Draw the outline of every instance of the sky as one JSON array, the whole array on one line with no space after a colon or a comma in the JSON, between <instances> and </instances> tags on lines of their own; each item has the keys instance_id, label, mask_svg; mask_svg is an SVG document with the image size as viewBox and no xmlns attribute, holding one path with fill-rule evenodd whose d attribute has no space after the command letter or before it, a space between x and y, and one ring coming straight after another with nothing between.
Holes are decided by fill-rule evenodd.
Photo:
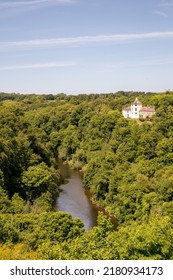
<instances>
[{"instance_id":1,"label":"sky","mask_svg":"<svg viewBox=\"0 0 173 280\"><path fill-rule=\"evenodd\" d=\"M62 93L71 94L116 92L121 90L128 91L160 92L173 89L173 0L46 0L0 0L0 92L32 93L41 94L53 94Z\"/></svg>"}]
</instances>

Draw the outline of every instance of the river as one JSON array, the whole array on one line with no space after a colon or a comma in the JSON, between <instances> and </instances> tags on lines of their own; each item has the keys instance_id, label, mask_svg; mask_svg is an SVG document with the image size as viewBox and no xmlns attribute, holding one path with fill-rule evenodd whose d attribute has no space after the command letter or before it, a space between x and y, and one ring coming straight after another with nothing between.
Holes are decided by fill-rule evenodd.
<instances>
[{"instance_id":1,"label":"river","mask_svg":"<svg viewBox=\"0 0 173 280\"><path fill-rule=\"evenodd\" d=\"M73 218L77 217L81 219L82 220L84 224L84 228L87 229L96 225L97 223L98 210L96 206L91 203L89 196L84 187L82 180L82 175L83 174L78 171L70 170L68 166L69 165L64 165L60 164L60 172L61 176L65 179L65 183L60 185L59 188L60 192L56 202L56 209L65 212L69 212L72 216Z\"/></svg>"}]
</instances>

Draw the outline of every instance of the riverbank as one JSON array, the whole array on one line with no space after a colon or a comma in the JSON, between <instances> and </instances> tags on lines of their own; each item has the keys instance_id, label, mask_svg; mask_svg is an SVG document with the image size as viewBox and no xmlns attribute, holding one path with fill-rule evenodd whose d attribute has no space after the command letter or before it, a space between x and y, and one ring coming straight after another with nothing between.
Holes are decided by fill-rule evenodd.
<instances>
[{"instance_id":1,"label":"riverbank","mask_svg":"<svg viewBox=\"0 0 173 280\"><path fill-rule=\"evenodd\" d=\"M97 225L97 220L98 212L101 212L109 218L110 218L113 224L114 224L116 228L118 223L115 217L109 214L99 203L99 202L94 200L91 193L89 189L84 186L83 181L83 171L71 169L67 162L59 161L59 168L62 180L62 184L59 187L59 195L56 202L56 209L65 212L69 212L74 218L77 217L81 219L84 223L86 229Z\"/></svg>"}]
</instances>

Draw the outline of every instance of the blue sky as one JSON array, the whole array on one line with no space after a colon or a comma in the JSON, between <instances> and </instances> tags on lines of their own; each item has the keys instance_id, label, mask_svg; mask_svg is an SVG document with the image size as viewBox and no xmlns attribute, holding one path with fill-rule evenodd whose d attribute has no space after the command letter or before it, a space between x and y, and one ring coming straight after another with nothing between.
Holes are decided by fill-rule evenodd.
<instances>
[{"instance_id":1,"label":"blue sky","mask_svg":"<svg viewBox=\"0 0 173 280\"><path fill-rule=\"evenodd\" d=\"M115 92L120 90L129 91L164 91L173 88L173 0L47 0L0 0L0 91L26 93L58 93L63 92L69 94Z\"/></svg>"}]
</instances>

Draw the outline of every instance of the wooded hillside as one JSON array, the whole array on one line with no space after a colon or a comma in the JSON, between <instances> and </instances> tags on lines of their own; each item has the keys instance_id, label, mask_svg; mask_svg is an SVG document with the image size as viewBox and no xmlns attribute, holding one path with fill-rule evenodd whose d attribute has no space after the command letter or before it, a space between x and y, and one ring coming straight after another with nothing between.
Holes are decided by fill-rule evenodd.
<instances>
[{"instance_id":1,"label":"wooded hillside","mask_svg":"<svg viewBox=\"0 0 173 280\"><path fill-rule=\"evenodd\" d=\"M173 253L173 142L173 92L168 91L164 93L121 92L106 94L96 94L71 96L63 94L51 95L29 95L0 93L0 259L173 259ZM73 168L84 170L84 184L91 192L93 201L105 208L107 212L116 217L118 221L118 228L115 230L109 219L100 213L98 220L98 226L87 231L83 231L83 223L78 219L72 219L69 214L54 211L55 198L58 194L58 185L61 180L57 164L58 157L67 162ZM137 120L125 119L122 115L122 108L134 101L137 96L144 106L155 106L156 112L152 120Z\"/></svg>"}]
</instances>

